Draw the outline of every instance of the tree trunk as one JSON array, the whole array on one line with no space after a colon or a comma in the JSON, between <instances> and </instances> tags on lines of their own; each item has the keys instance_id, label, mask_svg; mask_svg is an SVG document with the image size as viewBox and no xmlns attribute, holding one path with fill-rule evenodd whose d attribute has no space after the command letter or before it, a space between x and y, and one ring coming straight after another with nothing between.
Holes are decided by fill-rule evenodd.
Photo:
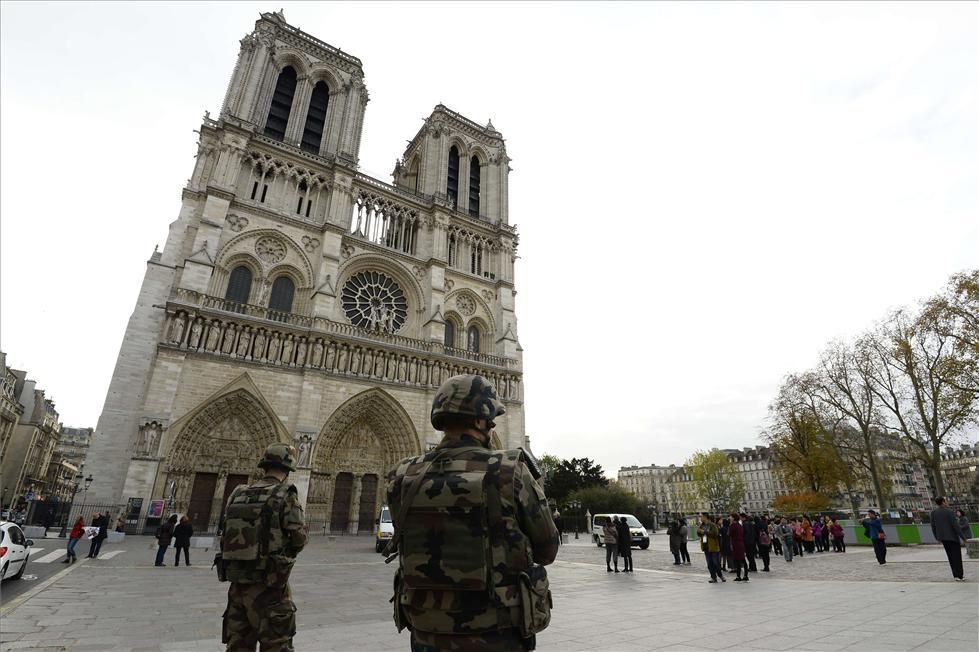
<instances>
[{"instance_id":1,"label":"tree trunk","mask_svg":"<svg viewBox=\"0 0 979 652\"><path fill-rule=\"evenodd\" d=\"M945 496L945 486L941 471L941 456L940 447L936 444L933 449L928 465L932 473L934 479L936 494L935 498Z\"/></svg>"}]
</instances>

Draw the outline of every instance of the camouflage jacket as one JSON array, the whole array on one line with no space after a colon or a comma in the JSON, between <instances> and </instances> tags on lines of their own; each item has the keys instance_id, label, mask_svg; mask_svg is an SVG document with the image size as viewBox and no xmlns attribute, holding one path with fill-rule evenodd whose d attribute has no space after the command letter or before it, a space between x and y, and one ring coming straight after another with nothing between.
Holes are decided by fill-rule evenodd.
<instances>
[{"instance_id":1,"label":"camouflage jacket","mask_svg":"<svg viewBox=\"0 0 979 652\"><path fill-rule=\"evenodd\" d=\"M233 582L250 583L284 584L297 555L306 546L307 538L303 509L298 499L298 491L292 483L286 487L282 498L277 501L274 496L282 484L275 476L268 475L250 485L236 487L229 498L225 511L225 526L221 536L220 545L229 580ZM235 526L234 510L243 510L249 515L256 518L255 527L240 529ZM264 525L260 517L261 511L270 498L273 502L268 532L263 533ZM260 494L262 500L242 505L246 489L268 489ZM261 555L261 540L263 535L268 537L267 555Z\"/></svg>"},{"instance_id":2,"label":"camouflage jacket","mask_svg":"<svg viewBox=\"0 0 979 652\"><path fill-rule=\"evenodd\" d=\"M388 475L387 499L399 537L400 569L404 587L398 598L416 637L426 632L447 635L470 635L515 627L519 602L518 587L519 575L536 565L551 564L558 551L558 535L542 488L533 477L520 450L492 451L467 435L446 435L438 447L422 456L405 459ZM429 467L402 523L402 498L430 460L437 460Z\"/></svg>"}]
</instances>

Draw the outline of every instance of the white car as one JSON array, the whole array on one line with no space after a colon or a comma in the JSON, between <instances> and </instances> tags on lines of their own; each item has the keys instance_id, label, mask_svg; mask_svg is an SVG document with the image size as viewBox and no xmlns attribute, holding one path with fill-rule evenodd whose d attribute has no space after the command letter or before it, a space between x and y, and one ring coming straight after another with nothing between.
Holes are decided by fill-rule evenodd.
<instances>
[{"instance_id":1,"label":"white car","mask_svg":"<svg viewBox=\"0 0 979 652\"><path fill-rule=\"evenodd\" d=\"M379 553L383 551L394 534L394 528L389 507L385 505L381 508L378 518L374 521L377 528L376 533L375 551Z\"/></svg>"},{"instance_id":2,"label":"white car","mask_svg":"<svg viewBox=\"0 0 979 652\"><path fill-rule=\"evenodd\" d=\"M15 579L21 578L27 565L29 550L34 543L31 539L27 539L21 529L16 524L9 522L0 522L0 581L10 578Z\"/></svg>"}]
</instances>

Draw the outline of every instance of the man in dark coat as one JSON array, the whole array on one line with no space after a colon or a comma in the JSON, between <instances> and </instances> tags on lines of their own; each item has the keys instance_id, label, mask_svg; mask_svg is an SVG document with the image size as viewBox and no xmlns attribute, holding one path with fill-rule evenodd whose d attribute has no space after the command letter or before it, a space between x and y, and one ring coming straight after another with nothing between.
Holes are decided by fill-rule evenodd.
<instances>
[{"instance_id":1,"label":"man in dark coat","mask_svg":"<svg viewBox=\"0 0 979 652\"><path fill-rule=\"evenodd\" d=\"M88 554L88 558L97 558L103 542L107 537L108 521L107 515L103 515L97 511L93 516L91 527L98 527L98 531L95 537L91 539L90 549Z\"/></svg>"},{"instance_id":2,"label":"man in dark coat","mask_svg":"<svg viewBox=\"0 0 979 652\"><path fill-rule=\"evenodd\" d=\"M731 523L729 527L729 535L731 547L731 560L737 575L734 581L749 581L747 568L745 558L745 553L744 532L737 513L731 513ZM744 579L740 576L744 567Z\"/></svg>"},{"instance_id":3,"label":"man in dark coat","mask_svg":"<svg viewBox=\"0 0 979 652\"><path fill-rule=\"evenodd\" d=\"M631 531L625 517L619 519L617 526L619 553L623 560L625 567L623 572L633 572L631 544Z\"/></svg>"},{"instance_id":4,"label":"man in dark coat","mask_svg":"<svg viewBox=\"0 0 979 652\"><path fill-rule=\"evenodd\" d=\"M746 571L746 578L748 571L757 572L757 568L755 560L755 556L757 552L757 529L752 519L751 519L743 512L740 514L742 526L747 564Z\"/></svg>"},{"instance_id":5,"label":"man in dark coat","mask_svg":"<svg viewBox=\"0 0 979 652\"><path fill-rule=\"evenodd\" d=\"M930 518L932 531L935 538L943 544L951 569L955 581L964 581L964 574L960 543L959 529L955 515L946 505L946 500L943 496L936 499L937 508L931 512Z\"/></svg>"}]
</instances>

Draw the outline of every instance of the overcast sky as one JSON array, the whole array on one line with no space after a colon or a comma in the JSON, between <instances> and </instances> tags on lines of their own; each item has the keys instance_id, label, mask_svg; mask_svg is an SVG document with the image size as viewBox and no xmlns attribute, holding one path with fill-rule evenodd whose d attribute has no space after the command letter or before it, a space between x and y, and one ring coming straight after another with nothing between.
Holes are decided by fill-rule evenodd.
<instances>
[{"instance_id":1,"label":"overcast sky","mask_svg":"<svg viewBox=\"0 0 979 652\"><path fill-rule=\"evenodd\" d=\"M405 144L438 102L503 132L512 159L510 215L521 236L517 274L519 334L524 351L527 428L536 453L592 457L613 474L621 464L680 463L696 448L755 446L770 402L783 375L810 367L828 339L855 335L892 309L938 290L950 274L979 264L977 45L979 6L973 3L764 4L354 4L235 4L2 4L2 133L0 343L12 366L26 369L55 401L66 425L95 427L129 315L154 245L162 245L194 162L196 133L205 109L217 116L241 39L261 12L284 7L289 22L363 60L369 94L361 169L386 181Z\"/></svg>"}]
</instances>

